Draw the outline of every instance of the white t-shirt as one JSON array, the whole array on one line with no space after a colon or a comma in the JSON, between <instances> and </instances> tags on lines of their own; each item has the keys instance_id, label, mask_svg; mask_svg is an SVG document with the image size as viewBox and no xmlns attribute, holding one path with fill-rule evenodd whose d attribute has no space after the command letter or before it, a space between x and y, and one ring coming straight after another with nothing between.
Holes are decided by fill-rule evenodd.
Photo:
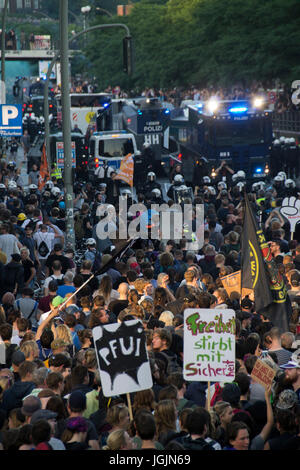
<instances>
[{"instance_id":1,"label":"white t-shirt","mask_svg":"<svg viewBox=\"0 0 300 470\"><path fill-rule=\"evenodd\" d=\"M40 326L46 318L51 314L51 310L42 314L38 323Z\"/></svg>"},{"instance_id":2,"label":"white t-shirt","mask_svg":"<svg viewBox=\"0 0 300 470\"><path fill-rule=\"evenodd\" d=\"M17 237L11 234L2 234L4 235L0 235L0 249L6 254L7 258L7 263L11 261L11 255L15 253L20 253L20 251L18 245L18 241Z\"/></svg>"},{"instance_id":3,"label":"white t-shirt","mask_svg":"<svg viewBox=\"0 0 300 470\"><path fill-rule=\"evenodd\" d=\"M44 232L38 231L33 235L33 239L37 242L37 250L39 259L45 259L49 256L52 249L52 243L55 237L55 234L50 232ZM39 252L39 247L42 242L43 240L47 246L49 251L48 252L45 256L41 256Z\"/></svg>"}]
</instances>

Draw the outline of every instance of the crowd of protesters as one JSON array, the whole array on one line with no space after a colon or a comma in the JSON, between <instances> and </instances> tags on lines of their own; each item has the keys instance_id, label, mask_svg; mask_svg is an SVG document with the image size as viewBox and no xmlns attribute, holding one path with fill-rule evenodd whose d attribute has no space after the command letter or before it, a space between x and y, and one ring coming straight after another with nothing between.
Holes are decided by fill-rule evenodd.
<instances>
[{"instance_id":1,"label":"crowd of protesters","mask_svg":"<svg viewBox=\"0 0 300 470\"><path fill-rule=\"evenodd\" d=\"M0 190L0 334L2 347L0 377L0 443L3 450L124 450L128 449L201 450L271 450L300 449L300 359L298 341L300 293L300 237L297 231L291 241L290 227L278 210L285 195L297 195L297 188L286 186L287 177L283 174L263 183L250 185L242 172L235 173L225 161L217 170L213 181L204 159L189 177L184 162L171 170L170 181L173 186L184 181L193 191L193 197L181 203L204 204L204 246L191 252L186 246L187 240L138 240L118 262L111 263L117 244L114 239L98 240L96 228L98 222L97 207L107 200L109 183L85 184L75 191L74 207L77 211L75 233L82 255L80 259L76 250L65 248L66 228L64 194L54 175L40 192L37 187L38 168L34 168L30 177L32 181L26 193L22 184L13 179L17 169L2 162ZM236 294L228 296L220 278L240 269L241 259L240 239L243 228L243 191L245 185L257 221L264 231L272 254L283 277L293 308L288 331L280 331L271 319L256 312L253 299ZM234 383L212 383L209 395L206 382L186 382L183 377L184 312L185 308L234 309L236 313L236 363ZM139 318L144 327L153 383L152 388L131 394L133 416L130 420L127 397L123 395L107 398L103 394L93 338L93 327ZM150 206L157 196L157 189L172 211L172 192L166 196L150 171L150 177L137 194L138 201ZM271 388L266 390L250 376L258 357L274 369L275 377ZM96 275L109 262L109 269ZM76 292L87 281L86 286Z\"/></svg>"}]
</instances>

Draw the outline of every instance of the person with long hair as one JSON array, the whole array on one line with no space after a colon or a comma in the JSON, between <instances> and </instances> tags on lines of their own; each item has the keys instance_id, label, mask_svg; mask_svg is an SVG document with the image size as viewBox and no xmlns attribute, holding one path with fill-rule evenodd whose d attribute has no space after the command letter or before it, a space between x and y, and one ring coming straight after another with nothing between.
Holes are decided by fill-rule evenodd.
<instances>
[{"instance_id":1,"label":"person with long hair","mask_svg":"<svg viewBox=\"0 0 300 470\"><path fill-rule=\"evenodd\" d=\"M168 399L162 400L156 406L154 414L156 425L158 440L163 446L168 443L175 435L177 431L176 429L177 411L174 401L175 400Z\"/></svg>"},{"instance_id":2,"label":"person with long hair","mask_svg":"<svg viewBox=\"0 0 300 470\"><path fill-rule=\"evenodd\" d=\"M65 420L67 419L68 415L64 402L61 396L56 395L51 397L50 397L46 405L46 409L54 412L57 413L56 422L56 435L61 435L63 431L65 428Z\"/></svg>"},{"instance_id":3,"label":"person with long hair","mask_svg":"<svg viewBox=\"0 0 300 470\"><path fill-rule=\"evenodd\" d=\"M115 290L114 289L113 290L111 277L107 275L104 275L101 280L99 286L98 290L94 292L93 297L94 299L97 295L101 295L104 297L105 305L107 305L108 306L111 301L119 298L119 293Z\"/></svg>"},{"instance_id":4,"label":"person with long hair","mask_svg":"<svg viewBox=\"0 0 300 470\"><path fill-rule=\"evenodd\" d=\"M145 389L147 390L142 390L135 393L133 403L133 415L141 409L145 409L151 412L153 412L156 406L155 398L154 393L152 389Z\"/></svg>"},{"instance_id":5,"label":"person with long hair","mask_svg":"<svg viewBox=\"0 0 300 470\"><path fill-rule=\"evenodd\" d=\"M61 437L62 442L64 442L66 450L71 451L77 451L88 450L89 448L88 444L86 444L86 437L88 428L87 421L83 417L77 416L67 420L66 428Z\"/></svg>"},{"instance_id":6,"label":"person with long hair","mask_svg":"<svg viewBox=\"0 0 300 470\"><path fill-rule=\"evenodd\" d=\"M127 431L129 427L129 412L127 407L124 403L120 403L109 407L109 408L107 412L106 421L110 424L111 428L109 432L110 433L116 430L123 430Z\"/></svg>"},{"instance_id":7,"label":"person with long hair","mask_svg":"<svg viewBox=\"0 0 300 470\"><path fill-rule=\"evenodd\" d=\"M157 287L154 292L154 307L158 305L162 307L165 310L167 310L168 296L165 288L163 287Z\"/></svg>"},{"instance_id":8,"label":"person with long hair","mask_svg":"<svg viewBox=\"0 0 300 470\"><path fill-rule=\"evenodd\" d=\"M56 327L52 324L51 330L52 329L54 335L54 339L62 339L67 346L68 351L71 355L72 357L75 353L75 347L73 341L72 334L70 329L67 325L63 324L57 325Z\"/></svg>"},{"instance_id":9,"label":"person with long hair","mask_svg":"<svg viewBox=\"0 0 300 470\"><path fill-rule=\"evenodd\" d=\"M215 426L215 438L220 444L222 448L224 447L227 430L229 423L231 423L233 416L233 411L232 406L227 402L223 401L219 401L214 405L213 410L216 414L217 419Z\"/></svg>"}]
</instances>

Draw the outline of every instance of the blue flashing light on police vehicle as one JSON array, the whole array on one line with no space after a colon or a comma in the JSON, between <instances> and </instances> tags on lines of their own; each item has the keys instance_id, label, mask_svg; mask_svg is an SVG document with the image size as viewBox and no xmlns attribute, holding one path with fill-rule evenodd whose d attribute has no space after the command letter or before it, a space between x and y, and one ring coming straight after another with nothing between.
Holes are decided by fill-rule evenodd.
<instances>
[{"instance_id":1,"label":"blue flashing light on police vehicle","mask_svg":"<svg viewBox=\"0 0 300 470\"><path fill-rule=\"evenodd\" d=\"M234 113L239 114L244 113L249 110L248 109L247 107L232 107L228 109L229 113Z\"/></svg>"}]
</instances>

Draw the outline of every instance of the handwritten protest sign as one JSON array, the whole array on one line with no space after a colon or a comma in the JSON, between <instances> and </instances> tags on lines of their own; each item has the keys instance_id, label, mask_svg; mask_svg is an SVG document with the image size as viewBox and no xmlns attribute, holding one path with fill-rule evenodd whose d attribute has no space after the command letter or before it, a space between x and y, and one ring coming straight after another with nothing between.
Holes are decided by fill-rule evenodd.
<instances>
[{"instance_id":1,"label":"handwritten protest sign","mask_svg":"<svg viewBox=\"0 0 300 470\"><path fill-rule=\"evenodd\" d=\"M186 309L184 312L184 378L188 381L198 381L233 382L235 375L235 311L228 309Z\"/></svg>"},{"instance_id":2,"label":"handwritten protest sign","mask_svg":"<svg viewBox=\"0 0 300 470\"><path fill-rule=\"evenodd\" d=\"M153 384L151 372L146 345L146 339L143 326L141 322L137 320L132 320L121 323L114 323L96 327L93 330L93 337L96 350L101 382L104 396L113 396L121 394L131 393L151 388Z\"/></svg>"},{"instance_id":3,"label":"handwritten protest sign","mask_svg":"<svg viewBox=\"0 0 300 470\"><path fill-rule=\"evenodd\" d=\"M246 287L241 288L241 270L235 272L225 276L221 277L222 284L226 291L229 297L230 297L232 293L236 293L240 294L243 299L246 295L248 295L250 299L254 300L254 293L253 289L245 288Z\"/></svg>"},{"instance_id":4,"label":"handwritten protest sign","mask_svg":"<svg viewBox=\"0 0 300 470\"><path fill-rule=\"evenodd\" d=\"M276 371L275 373L274 369L259 359L257 359L257 360L251 374L252 379L256 382L261 384L262 385L267 389L270 387L275 376Z\"/></svg>"}]
</instances>

